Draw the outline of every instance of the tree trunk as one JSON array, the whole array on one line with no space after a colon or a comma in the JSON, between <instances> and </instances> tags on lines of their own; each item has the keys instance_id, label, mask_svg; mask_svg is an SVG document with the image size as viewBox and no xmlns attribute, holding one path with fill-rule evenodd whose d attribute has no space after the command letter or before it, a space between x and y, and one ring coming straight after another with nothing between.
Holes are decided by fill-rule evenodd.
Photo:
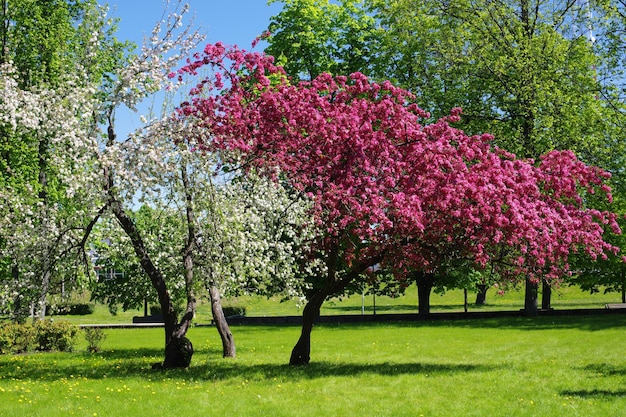
<instances>
[{"instance_id":1,"label":"tree trunk","mask_svg":"<svg viewBox=\"0 0 626 417\"><path fill-rule=\"evenodd\" d=\"M551 287L549 283L544 279L543 281L542 279L542 310L550 310L551 308Z\"/></svg>"},{"instance_id":2,"label":"tree trunk","mask_svg":"<svg viewBox=\"0 0 626 417\"><path fill-rule=\"evenodd\" d=\"M44 264L44 271L43 271L39 297L37 301L37 307L33 320L45 320L46 314L47 300L47 296L49 291L51 275L47 261L45 261Z\"/></svg>"},{"instance_id":3,"label":"tree trunk","mask_svg":"<svg viewBox=\"0 0 626 417\"><path fill-rule=\"evenodd\" d=\"M330 250L326 263L328 268L328 274L326 277L326 282L320 290L309 297L308 301L303 311L301 334L296 344L292 350L289 364L295 366L304 365L308 365L310 361L311 335L314 323L320 314L320 308L328 296L341 292L355 279L368 268L382 261L384 255L384 251L375 256L361 261L354 265L342 278L338 278L336 272L336 268L338 257L338 250Z\"/></svg>"},{"instance_id":4,"label":"tree trunk","mask_svg":"<svg viewBox=\"0 0 626 417\"><path fill-rule=\"evenodd\" d=\"M29 314L28 305L24 303L23 295L18 291L14 299L13 309L12 316L13 321L19 324L24 324ZM19 268L17 261L14 261L11 271L15 286L19 289L19 281L20 277Z\"/></svg>"},{"instance_id":5,"label":"tree trunk","mask_svg":"<svg viewBox=\"0 0 626 417\"><path fill-rule=\"evenodd\" d=\"M536 316L538 313L538 307L537 303L538 293L538 282L533 282L530 278L526 278L525 293L525 301L524 312L526 316Z\"/></svg>"},{"instance_id":6,"label":"tree trunk","mask_svg":"<svg viewBox=\"0 0 626 417\"><path fill-rule=\"evenodd\" d=\"M478 284L477 287L477 291L475 305L485 305L486 303L486 297L488 289L488 286L485 284Z\"/></svg>"},{"instance_id":7,"label":"tree trunk","mask_svg":"<svg viewBox=\"0 0 626 417\"><path fill-rule=\"evenodd\" d=\"M303 311L301 335L292 351L289 364L297 366L309 364L310 359L311 334L314 323L320 314L320 309L327 296L330 295L330 286L326 286L313 295L308 301Z\"/></svg>"},{"instance_id":8,"label":"tree trunk","mask_svg":"<svg viewBox=\"0 0 626 417\"><path fill-rule=\"evenodd\" d=\"M191 343L185 336L195 312L195 300L188 295L188 305L180 324L178 322L178 318L174 310L173 303L164 278L161 272L156 266L149 255L142 238L133 220L126 212L115 194L113 172L106 166L104 172L104 189L108 196L107 206L110 207L120 225L130 240L136 255L143 269L157 293L164 321L165 341L165 357L163 363L155 364L155 368L167 368L188 366L193 350ZM115 143L116 135L109 115L109 125L107 129L108 138L107 146L111 146Z\"/></svg>"},{"instance_id":9,"label":"tree trunk","mask_svg":"<svg viewBox=\"0 0 626 417\"><path fill-rule=\"evenodd\" d=\"M232 358L236 357L236 347L233 336L224 315L221 303L219 290L216 285L212 284L209 287L209 293L211 301L212 313L217 329L222 341L223 351L223 357L230 357Z\"/></svg>"},{"instance_id":10,"label":"tree trunk","mask_svg":"<svg viewBox=\"0 0 626 417\"><path fill-rule=\"evenodd\" d=\"M425 273L421 271L416 271L412 274L416 282L418 291L418 313L421 315L426 315L430 314L430 298L433 286L434 286L434 275L430 273Z\"/></svg>"},{"instance_id":11,"label":"tree trunk","mask_svg":"<svg viewBox=\"0 0 626 417\"><path fill-rule=\"evenodd\" d=\"M190 188L186 167L183 163L181 166L181 175L185 196L186 219L187 229L187 237L182 253L182 260L184 268L184 274L187 303L186 309L180 323L176 324L171 336L171 340L166 344L165 358L163 364L163 368L185 368L189 366L194 351L191 342L185 336L195 315L196 303L193 288L194 269L193 256L196 240L196 233L194 212L193 205L193 197Z\"/></svg>"},{"instance_id":12,"label":"tree trunk","mask_svg":"<svg viewBox=\"0 0 626 417\"><path fill-rule=\"evenodd\" d=\"M177 317L175 313L172 301L163 276L151 259L140 235L133 221L126 213L118 201L114 201L111 205L113 212L121 226L130 239L136 254L144 271L148 276L157 293L164 321L165 329L165 344L167 345L171 340L177 325Z\"/></svg>"}]
</instances>

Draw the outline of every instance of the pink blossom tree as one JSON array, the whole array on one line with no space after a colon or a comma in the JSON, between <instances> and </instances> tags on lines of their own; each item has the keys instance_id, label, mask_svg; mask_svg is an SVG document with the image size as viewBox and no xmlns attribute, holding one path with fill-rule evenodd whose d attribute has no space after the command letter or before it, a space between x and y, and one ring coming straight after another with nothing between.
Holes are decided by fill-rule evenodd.
<instances>
[{"instance_id":1,"label":"pink blossom tree","mask_svg":"<svg viewBox=\"0 0 626 417\"><path fill-rule=\"evenodd\" d=\"M270 56L217 45L208 45L171 78L197 75L199 69L213 69L212 75L202 79L179 109L179 115L206 133L193 140L210 149L237 151L241 163L254 166L270 176L287 179L290 185L313 200L312 212L321 234L310 246L326 266L322 282L309 296L304 310L301 336L291 354L290 364L307 364L310 359L311 330L325 299L341 291L376 263L393 270L400 281L410 274L427 277L446 272L444 267L454 261L471 262L479 268L494 263L511 277L528 276L538 281L542 275L554 280L569 272L568 257L572 252L582 252L595 259L619 250L604 240L605 227L619 234L614 214L585 208L584 195L600 190L610 199L610 191L604 183L609 174L583 164L570 152L551 152L538 161L522 160L491 145L490 135L470 136L451 125L460 119L460 108L431 125L421 123L429 115L412 102L413 95L387 82L375 84L358 72L348 77L323 74L311 81L292 84Z\"/></svg>"}]
</instances>

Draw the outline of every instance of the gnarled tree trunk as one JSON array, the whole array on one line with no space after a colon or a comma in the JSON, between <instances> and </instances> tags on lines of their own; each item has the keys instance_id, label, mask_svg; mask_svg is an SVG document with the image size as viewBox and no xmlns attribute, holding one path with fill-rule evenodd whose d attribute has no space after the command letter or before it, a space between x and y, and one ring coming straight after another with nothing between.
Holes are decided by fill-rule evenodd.
<instances>
[{"instance_id":1,"label":"gnarled tree trunk","mask_svg":"<svg viewBox=\"0 0 626 417\"><path fill-rule=\"evenodd\" d=\"M236 357L236 348L233 336L224 315L221 303L220 294L216 285L210 283L209 288L209 293L211 301L212 313L217 329L222 341L223 351L223 357Z\"/></svg>"},{"instance_id":2,"label":"gnarled tree trunk","mask_svg":"<svg viewBox=\"0 0 626 417\"><path fill-rule=\"evenodd\" d=\"M163 363L155 366L164 368L185 367L189 365L193 351L192 344L185 336L195 312L195 300L188 290L188 301L185 313L179 324L174 308L173 303L164 278L161 272L156 266L149 255L139 231L131 217L127 214L115 193L114 188L113 173L105 166L104 173L104 186L108 196L108 204L123 230L129 238L142 268L149 278L157 293L163 316L165 335L165 357ZM108 127L108 145L111 146L115 140L115 134L111 122ZM190 254L184 253L184 257L190 255L184 262L191 261ZM188 244L185 250L191 250L192 245ZM191 277L186 274L186 284Z\"/></svg>"},{"instance_id":3,"label":"gnarled tree trunk","mask_svg":"<svg viewBox=\"0 0 626 417\"><path fill-rule=\"evenodd\" d=\"M320 314L320 309L327 296L330 296L331 286L327 285L310 297L303 311L301 334L296 344L292 350L289 365L307 365L310 361L311 333L315 322Z\"/></svg>"},{"instance_id":4,"label":"gnarled tree trunk","mask_svg":"<svg viewBox=\"0 0 626 417\"><path fill-rule=\"evenodd\" d=\"M342 291L355 279L368 268L382 261L385 252L371 258L363 260L357 263L342 277L338 279L335 267L336 267L338 256L337 249L330 252L327 260L328 272L325 283L319 291L310 296L306 305L303 311L301 334L296 344L292 350L290 358L290 365L307 365L310 361L311 333L315 322L320 314L320 308L327 297Z\"/></svg>"}]
</instances>

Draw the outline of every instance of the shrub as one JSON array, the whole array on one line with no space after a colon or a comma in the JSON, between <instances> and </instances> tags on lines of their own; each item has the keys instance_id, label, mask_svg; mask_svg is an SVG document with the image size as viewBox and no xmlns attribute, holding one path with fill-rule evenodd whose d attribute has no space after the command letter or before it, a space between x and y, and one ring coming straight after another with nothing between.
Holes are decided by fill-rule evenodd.
<instances>
[{"instance_id":1,"label":"shrub","mask_svg":"<svg viewBox=\"0 0 626 417\"><path fill-rule=\"evenodd\" d=\"M86 315L93 314L95 310L95 305L86 303L62 303L58 304L49 306L47 313L51 315Z\"/></svg>"},{"instance_id":2,"label":"shrub","mask_svg":"<svg viewBox=\"0 0 626 417\"><path fill-rule=\"evenodd\" d=\"M225 317L236 316L245 316L246 314L246 308L243 306L223 306L222 309Z\"/></svg>"},{"instance_id":3,"label":"shrub","mask_svg":"<svg viewBox=\"0 0 626 417\"><path fill-rule=\"evenodd\" d=\"M153 316L162 315L162 310L160 306L158 305L151 305L149 306L150 316Z\"/></svg>"},{"instance_id":4,"label":"shrub","mask_svg":"<svg viewBox=\"0 0 626 417\"><path fill-rule=\"evenodd\" d=\"M87 327L83 329L84 331L85 338L88 344L87 350L90 352L99 352L101 349L101 343L106 339L106 335L102 329L93 327Z\"/></svg>"},{"instance_id":5,"label":"shrub","mask_svg":"<svg viewBox=\"0 0 626 417\"><path fill-rule=\"evenodd\" d=\"M150 316L162 316L162 310L160 306L155 304L156 305L151 305L149 306ZM174 312L178 317L184 311L184 307L183 307L179 305L174 305Z\"/></svg>"},{"instance_id":6,"label":"shrub","mask_svg":"<svg viewBox=\"0 0 626 417\"><path fill-rule=\"evenodd\" d=\"M0 354L17 353L22 353L30 351L33 349L36 343L36 333L34 327L29 325L13 323L4 323L0 328Z\"/></svg>"},{"instance_id":7,"label":"shrub","mask_svg":"<svg viewBox=\"0 0 626 417\"><path fill-rule=\"evenodd\" d=\"M55 322L50 320L48 321L40 321L35 324L36 336L36 350L45 351L62 351L67 352L72 351L76 342L78 331L78 327L66 322Z\"/></svg>"}]
</instances>

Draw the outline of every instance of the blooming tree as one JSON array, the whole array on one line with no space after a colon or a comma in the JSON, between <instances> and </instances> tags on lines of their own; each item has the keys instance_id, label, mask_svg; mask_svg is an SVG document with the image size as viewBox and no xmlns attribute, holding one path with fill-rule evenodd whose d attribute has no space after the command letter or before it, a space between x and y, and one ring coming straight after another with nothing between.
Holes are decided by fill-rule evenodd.
<instances>
[{"instance_id":1,"label":"blooming tree","mask_svg":"<svg viewBox=\"0 0 626 417\"><path fill-rule=\"evenodd\" d=\"M3 4L2 11L3 24L0 30L2 40L0 79L3 95L0 101L0 186L2 219L0 223L0 255L5 266L1 272L4 286L4 304L17 320L23 319L29 308L40 318L44 317L48 294L56 285L68 289L78 275L76 265L83 256L80 248L84 247L83 232L88 229L100 206L99 196L92 186L97 171L94 152L97 134L94 121L96 86L105 82L103 76L117 61L125 48L111 36L112 23L94 0L81 0L70 5L65 1L30 3L18 1Z\"/></svg>"},{"instance_id":2,"label":"blooming tree","mask_svg":"<svg viewBox=\"0 0 626 417\"><path fill-rule=\"evenodd\" d=\"M89 96L94 92L89 88L70 84L64 88L29 90L20 89L10 63L3 66L0 82L4 94L0 102L0 123L15 137L26 134L46 141L47 150L45 154L46 174L40 172L38 177L46 180L33 183L16 171L17 180L6 181L0 192L2 219L0 226L2 240L0 249L2 256L11 260L11 278L5 282L4 304L19 316L24 308L31 304L42 318L45 314L46 297L54 279L61 280L66 276L75 276L80 269L80 262L84 257L84 231L91 227L91 220L96 216L101 202L99 193L95 192L92 184L97 183L99 178L94 166L95 135L90 123L84 123L91 118Z\"/></svg>"},{"instance_id":3,"label":"blooming tree","mask_svg":"<svg viewBox=\"0 0 626 417\"><path fill-rule=\"evenodd\" d=\"M313 200L311 211L321 232L314 246L327 267L322 285L309 295L304 312L302 334L291 355L291 364L307 364L310 359L310 333L324 299L344 289L376 263L393 268L399 280L412 273L427 275L441 272L442 267L453 259L468 260L481 268L493 261L505 265L510 273L535 275L540 271L553 279L568 271L568 255L579 250L594 259L619 250L602 239L605 226L619 233L614 214L584 208L584 194L601 190L610 198L606 172L580 163L571 152L550 152L538 162L523 160L492 146L490 135L470 136L450 125L461 117L459 109L429 126L420 121L430 116L411 101L412 95L388 82L374 83L358 72L348 77L323 74L311 81L291 84L280 67L274 66L272 57L211 44L177 73L181 80L185 74L196 75L201 67L212 67L214 74L201 80L178 112L205 135L193 138L209 149L226 149L240 151L248 166L255 166L270 177L282 176L295 189Z\"/></svg>"},{"instance_id":4,"label":"blooming tree","mask_svg":"<svg viewBox=\"0 0 626 417\"><path fill-rule=\"evenodd\" d=\"M173 67L202 37L181 24L187 11L186 6L180 13L174 12L163 29L158 24L138 56L130 58L128 65L119 68L111 85L104 89L105 98L100 107L101 121L107 125L107 134L98 154L104 175L103 182L106 205L124 231L141 267L149 279L157 295L165 323L166 352L162 367L186 366L193 351L191 343L185 336L195 314L198 275L203 275L211 298L213 315L224 344L224 356L235 356L234 344L219 302L220 292L246 282L244 288L266 292L289 291L294 286L293 263L298 257L295 249L298 244L294 238L302 229L299 208L305 201L292 201L286 193L273 185L262 198L251 198L244 202L236 190L252 187L249 182L242 188L228 186L228 178L214 178L220 162L214 155L204 155L194 141L195 127L176 115L164 114L145 121L144 127L124 138L117 138L114 114L121 104L133 109L141 99L163 90L168 91L166 101L186 84L167 77ZM132 209L136 201L147 204L174 220L166 227L175 229L165 241L136 220ZM270 226L262 222L270 207L283 210L283 217ZM184 294L185 304L182 315L177 314L175 307L178 290ZM234 209L228 199L233 199L240 206ZM279 267L279 273L268 271Z\"/></svg>"}]
</instances>

